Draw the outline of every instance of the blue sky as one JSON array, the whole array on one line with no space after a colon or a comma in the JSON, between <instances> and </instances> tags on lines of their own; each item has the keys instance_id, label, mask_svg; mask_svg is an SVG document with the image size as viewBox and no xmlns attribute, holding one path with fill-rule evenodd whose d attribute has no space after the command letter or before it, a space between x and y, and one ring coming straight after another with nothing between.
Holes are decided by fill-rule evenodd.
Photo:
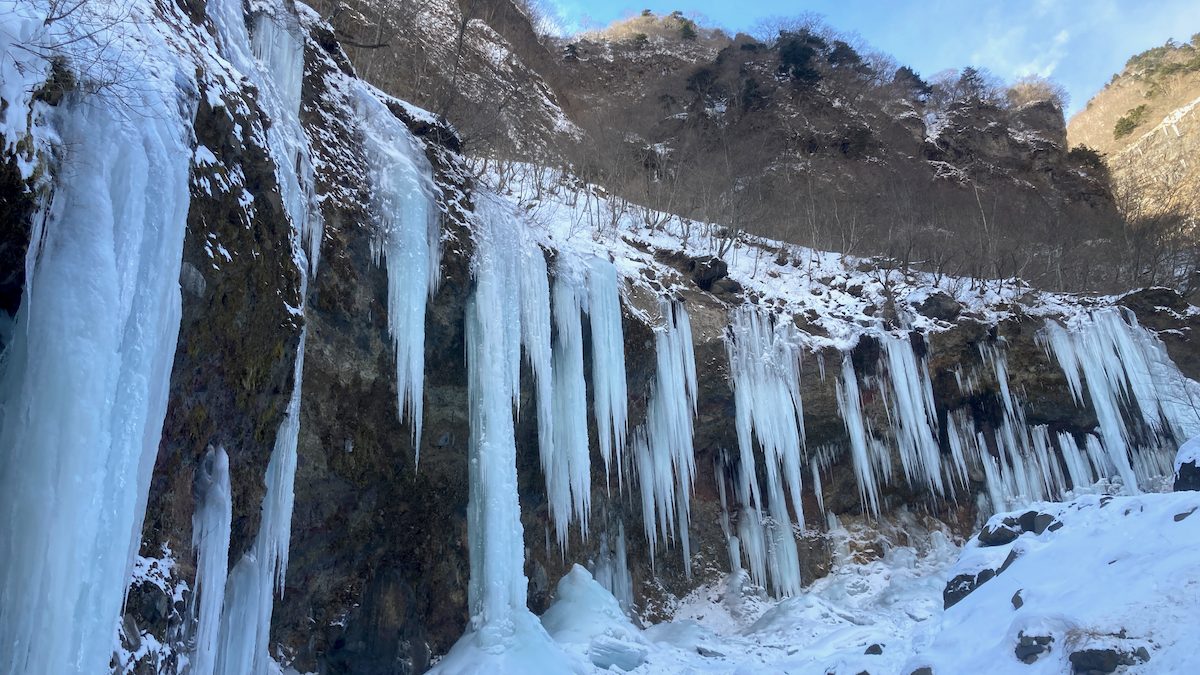
<instances>
[{"instance_id":1,"label":"blue sky","mask_svg":"<svg viewBox=\"0 0 1200 675\"><path fill-rule=\"evenodd\" d=\"M679 10L702 17L702 24L719 26L732 32L750 30L762 18L816 12L838 31L857 34L873 47L892 55L902 64L913 66L924 77L948 68L969 65L984 67L1005 81L1027 74L1044 74L1062 83L1071 95L1071 111L1080 109L1133 54L1161 44L1171 37L1185 41L1200 30L1200 0L811 0L786 2L782 0L675 0L667 3L655 0L543 0L542 4L568 33L604 25L647 8L661 14Z\"/></svg>"}]
</instances>

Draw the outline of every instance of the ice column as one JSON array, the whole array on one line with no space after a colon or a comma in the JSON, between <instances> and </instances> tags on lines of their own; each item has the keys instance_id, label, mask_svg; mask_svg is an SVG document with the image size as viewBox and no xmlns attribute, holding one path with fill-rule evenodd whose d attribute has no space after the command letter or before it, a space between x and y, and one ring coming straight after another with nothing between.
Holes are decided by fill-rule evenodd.
<instances>
[{"instance_id":1,"label":"ice column","mask_svg":"<svg viewBox=\"0 0 1200 675\"><path fill-rule=\"evenodd\" d=\"M190 121L190 72L179 72L170 64L155 63L151 51L137 87L123 89L120 103L102 92L83 102L69 96L51 115L61 151L52 200L34 215L37 226L27 262L28 282L0 368L0 599L0 671L15 673L107 673L124 594L138 546L152 471L160 440L180 319L179 275L189 199Z\"/></svg>"},{"instance_id":2,"label":"ice column","mask_svg":"<svg viewBox=\"0 0 1200 675\"><path fill-rule=\"evenodd\" d=\"M364 83L356 82L353 100L364 132L364 147L370 164L373 212L379 223L378 239L373 244L374 252L385 257L388 280L388 325L396 353L398 411L402 416L406 410L412 423L414 444L419 449L422 421L426 306L428 298L437 290L440 253L438 219L431 178L431 167L412 133L380 100L381 93Z\"/></svg>"},{"instance_id":3,"label":"ice column","mask_svg":"<svg viewBox=\"0 0 1200 675\"><path fill-rule=\"evenodd\" d=\"M230 484L228 456L223 448L210 448L198 470L196 485L198 506L193 516L193 547L197 553L195 588L192 597L193 617L196 621L195 648L191 661L191 672L195 675L212 675L215 671L219 634L227 577L232 518L232 500Z\"/></svg>"},{"instance_id":4,"label":"ice column","mask_svg":"<svg viewBox=\"0 0 1200 675\"><path fill-rule=\"evenodd\" d=\"M527 580L524 574L524 541L519 509L514 428L514 407L519 391L521 328L521 313L514 315L510 308L521 306L522 266L536 248L525 241L520 223L499 204L488 204L479 215L491 214L502 217L479 217L475 224L476 251L473 264L476 287L466 307L465 327L470 425L468 531L470 562L468 597L471 619L466 633L432 673L524 672L536 667L566 672L564 657L526 606ZM491 200L485 195L478 196L481 202Z\"/></svg>"},{"instance_id":5,"label":"ice column","mask_svg":"<svg viewBox=\"0 0 1200 675\"><path fill-rule=\"evenodd\" d=\"M836 382L839 408L849 436L852 457L861 503L874 514L879 514L878 483L880 478L887 479L890 469L890 464L879 461L877 444L868 431L863 414L857 377L850 354L846 353L843 357L841 376Z\"/></svg>"}]
</instances>

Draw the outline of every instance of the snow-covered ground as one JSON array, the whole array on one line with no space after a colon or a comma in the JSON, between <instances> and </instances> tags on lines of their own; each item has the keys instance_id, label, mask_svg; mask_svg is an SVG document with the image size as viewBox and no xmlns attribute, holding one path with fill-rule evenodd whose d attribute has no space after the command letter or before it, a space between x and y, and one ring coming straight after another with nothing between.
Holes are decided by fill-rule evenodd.
<instances>
[{"instance_id":1,"label":"snow-covered ground","mask_svg":"<svg viewBox=\"0 0 1200 675\"><path fill-rule=\"evenodd\" d=\"M603 673L616 669L645 674L686 673L909 674L926 666L936 673L1010 673L1023 675L1072 672L1071 655L1089 649L1100 659L1111 649L1124 673L1192 673L1198 662L1188 638L1200 623L1200 572L1195 553L1200 542L1200 492L1108 497L1089 495L1064 503L1039 503L1032 508L1062 524L1038 533L1024 532L1005 545L984 546L975 538L960 548L941 530L924 531L911 517L870 532L863 527L833 530L840 547L836 568L796 597L771 602L736 572L720 585L701 588L678 603L672 621L637 630L620 612L615 600L580 567L561 581L557 603L541 619L566 652ZM998 569L1014 550L1017 557L1006 569L944 612L942 592L948 579L987 568ZM854 542L872 534L885 539L906 537L908 546L886 546L881 558L856 561ZM1048 650L1019 661L1016 650L1022 639L1049 638ZM1026 510L994 516L989 525L1018 519Z\"/></svg>"}]
</instances>

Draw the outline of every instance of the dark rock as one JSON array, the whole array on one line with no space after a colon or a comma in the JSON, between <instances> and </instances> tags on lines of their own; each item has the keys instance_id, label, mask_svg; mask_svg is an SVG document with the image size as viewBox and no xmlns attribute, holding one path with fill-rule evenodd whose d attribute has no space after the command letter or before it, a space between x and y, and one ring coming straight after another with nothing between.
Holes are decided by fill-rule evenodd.
<instances>
[{"instance_id":1,"label":"dark rock","mask_svg":"<svg viewBox=\"0 0 1200 675\"><path fill-rule=\"evenodd\" d=\"M1012 604L1015 609L1019 609L1023 606L1024 602L1021 596L1021 588L1015 592L1011 599Z\"/></svg>"},{"instance_id":2,"label":"dark rock","mask_svg":"<svg viewBox=\"0 0 1200 675\"><path fill-rule=\"evenodd\" d=\"M978 535L978 539L983 546L998 546L1008 544L1012 542L1020 535L1021 530L1018 525L1010 524L1007 519L1001 523L994 526L990 525L984 527Z\"/></svg>"},{"instance_id":3,"label":"dark rock","mask_svg":"<svg viewBox=\"0 0 1200 675\"><path fill-rule=\"evenodd\" d=\"M1070 654L1069 659L1074 673L1110 673L1115 672L1118 666L1123 664L1122 654L1114 649L1085 649Z\"/></svg>"},{"instance_id":4,"label":"dark rock","mask_svg":"<svg viewBox=\"0 0 1200 675\"><path fill-rule=\"evenodd\" d=\"M881 655L883 652L883 646L877 643L871 645L866 649L865 654L868 655Z\"/></svg>"},{"instance_id":5,"label":"dark rock","mask_svg":"<svg viewBox=\"0 0 1200 675\"><path fill-rule=\"evenodd\" d=\"M959 602L981 585L995 576L997 571L986 568L975 575L967 574L959 575L948 581L943 593L944 609L948 609Z\"/></svg>"},{"instance_id":6,"label":"dark rock","mask_svg":"<svg viewBox=\"0 0 1200 675\"><path fill-rule=\"evenodd\" d=\"M728 265L723 260L713 257L694 258L690 264L692 280L703 290L711 291L715 282L728 276Z\"/></svg>"},{"instance_id":7,"label":"dark rock","mask_svg":"<svg viewBox=\"0 0 1200 675\"><path fill-rule=\"evenodd\" d=\"M1039 535L1046 531L1049 527L1049 526L1055 522L1055 518L1049 514L1039 513L1035 516L1032 530L1034 533Z\"/></svg>"},{"instance_id":8,"label":"dark rock","mask_svg":"<svg viewBox=\"0 0 1200 675\"><path fill-rule=\"evenodd\" d=\"M724 299L733 299L742 292L743 288L740 283L730 278L726 277L713 281L710 291L715 295Z\"/></svg>"},{"instance_id":9,"label":"dark rock","mask_svg":"<svg viewBox=\"0 0 1200 675\"><path fill-rule=\"evenodd\" d=\"M923 666L911 671L910 675L933 675L933 671L931 667Z\"/></svg>"},{"instance_id":10,"label":"dark rock","mask_svg":"<svg viewBox=\"0 0 1200 675\"><path fill-rule=\"evenodd\" d=\"M1189 461L1181 464L1175 475L1173 487L1173 491L1200 491L1200 468L1195 461Z\"/></svg>"},{"instance_id":11,"label":"dark rock","mask_svg":"<svg viewBox=\"0 0 1200 675\"><path fill-rule=\"evenodd\" d=\"M1176 514L1173 518L1174 522L1179 522L1183 520L1189 516L1196 511L1196 508L1194 508L1182 513Z\"/></svg>"},{"instance_id":12,"label":"dark rock","mask_svg":"<svg viewBox=\"0 0 1200 675\"><path fill-rule=\"evenodd\" d=\"M942 292L936 292L927 297L924 301L916 305L916 310L926 317L952 322L958 319L962 311L962 305L947 294Z\"/></svg>"},{"instance_id":13,"label":"dark rock","mask_svg":"<svg viewBox=\"0 0 1200 675\"><path fill-rule=\"evenodd\" d=\"M1052 636L1028 636L1021 632L1018 636L1018 642L1014 650L1016 658L1026 664L1033 664L1044 653L1048 653L1051 649L1050 645L1053 641Z\"/></svg>"},{"instance_id":14,"label":"dark rock","mask_svg":"<svg viewBox=\"0 0 1200 675\"><path fill-rule=\"evenodd\" d=\"M1056 520L1048 526L1047 530L1051 532L1057 531L1063 527L1063 523Z\"/></svg>"}]
</instances>

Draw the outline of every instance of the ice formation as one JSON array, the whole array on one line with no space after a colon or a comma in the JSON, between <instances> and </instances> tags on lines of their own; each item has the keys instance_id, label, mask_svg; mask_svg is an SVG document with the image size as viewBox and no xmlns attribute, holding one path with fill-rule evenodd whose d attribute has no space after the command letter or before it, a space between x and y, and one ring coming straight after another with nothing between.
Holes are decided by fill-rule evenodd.
<instances>
[{"instance_id":1,"label":"ice formation","mask_svg":"<svg viewBox=\"0 0 1200 675\"><path fill-rule=\"evenodd\" d=\"M945 493L942 476L942 466L936 431L937 427L932 388L926 363L923 358L918 359L909 336L898 337L888 334L881 339L888 383L887 406L905 477L909 484L921 482L940 495Z\"/></svg>"},{"instance_id":2,"label":"ice formation","mask_svg":"<svg viewBox=\"0 0 1200 675\"><path fill-rule=\"evenodd\" d=\"M43 110L57 150L53 198L35 214L24 295L0 367L0 616L0 671L16 673L107 673L125 590L137 549L165 413L181 313L179 277L189 199L190 121L195 99L191 68L150 56L129 66L140 86L122 89L120 102L107 90L86 101L70 95L54 110ZM126 38L164 54L163 38L132 9L136 19L121 38L102 28L94 39L118 49ZM14 99L7 101L6 128L29 112ZM4 78L25 74L8 66L21 56L5 50ZM19 79L3 81L5 89L24 86ZM73 21L68 15L55 28Z\"/></svg>"},{"instance_id":3,"label":"ice formation","mask_svg":"<svg viewBox=\"0 0 1200 675\"><path fill-rule=\"evenodd\" d=\"M259 103L272 119L266 138L274 160L284 203L293 227L293 251L301 274L299 311L303 312L309 277L317 271L322 226L313 191L312 169L307 139L299 120L301 85L303 77L303 44L295 15L281 8L256 15L253 34L247 34L242 3L237 0L215 0L206 7L222 43L222 54L259 88ZM268 650L275 592L282 593L289 551L304 361L307 330L302 328L294 365L293 388L267 467L259 530L251 547L229 573L222 612L216 672L225 675L266 675L278 669Z\"/></svg>"},{"instance_id":4,"label":"ice formation","mask_svg":"<svg viewBox=\"0 0 1200 675\"><path fill-rule=\"evenodd\" d=\"M246 14L242 0L211 0L205 8L216 29L221 46L221 54L258 89L258 103L271 119L267 131L267 146L276 164L276 174L285 209L298 232L306 253L306 269L313 274L317 271L323 226L315 200L313 169L307 138L299 118L303 82L304 46L296 16L281 5L268 11L260 11L254 16L252 32L247 29ZM263 4L258 10L271 6Z\"/></svg>"},{"instance_id":5,"label":"ice formation","mask_svg":"<svg viewBox=\"0 0 1200 675\"><path fill-rule=\"evenodd\" d=\"M527 580L524 574L524 541L519 509L513 410L519 394L521 331L519 315L515 316L508 309L520 306L521 266L530 250L517 219L487 206L481 212L477 221L475 231L476 252L473 265L476 287L466 307L466 334L470 426L468 528L470 567L468 602L471 619L466 633L433 671L437 673L518 672L561 664L563 672L573 670L526 605Z\"/></svg>"},{"instance_id":6,"label":"ice formation","mask_svg":"<svg viewBox=\"0 0 1200 675\"><path fill-rule=\"evenodd\" d=\"M376 261L381 253L385 260L388 279L388 325L396 353L398 412L402 415L407 411L412 424L414 443L418 449L422 424L426 304L438 285L440 252L438 221L429 164L413 135L379 98L385 95L356 80L353 94L370 168L373 214L378 220L378 236L372 243Z\"/></svg>"},{"instance_id":7,"label":"ice formation","mask_svg":"<svg viewBox=\"0 0 1200 675\"><path fill-rule=\"evenodd\" d=\"M554 454L547 474L549 499L560 546L565 546L568 527L572 514L579 518L583 534L587 533L587 518L590 507L590 465L587 426L587 406L584 376L581 295L574 282L565 275L565 270L560 270L552 289L552 297L555 331L552 365L553 379Z\"/></svg>"},{"instance_id":8,"label":"ice formation","mask_svg":"<svg viewBox=\"0 0 1200 675\"><path fill-rule=\"evenodd\" d=\"M690 575L691 566L689 537L690 501L695 465L693 446L693 420L696 402L696 373L690 320L683 303L663 301L660 306L665 325L656 332L656 372L649 398L645 425L635 430L632 445L640 481L644 528L653 558L659 539L670 542L677 533L686 571Z\"/></svg>"},{"instance_id":9,"label":"ice formation","mask_svg":"<svg viewBox=\"0 0 1200 675\"><path fill-rule=\"evenodd\" d=\"M873 437L867 422L863 415L858 379L850 353L843 355L840 377L836 382L839 409L848 433L852 460L861 503L875 515L879 515L879 481L887 482L890 477L890 459L881 443Z\"/></svg>"},{"instance_id":10,"label":"ice formation","mask_svg":"<svg viewBox=\"0 0 1200 675\"><path fill-rule=\"evenodd\" d=\"M277 667L268 650L275 592L282 594L290 543L299 424L306 329L301 334L294 370L294 387L270 457L265 478L266 490L263 500L259 529L252 546L231 570L227 581L221 622L216 673L223 675L268 675Z\"/></svg>"},{"instance_id":11,"label":"ice formation","mask_svg":"<svg viewBox=\"0 0 1200 675\"><path fill-rule=\"evenodd\" d=\"M588 267L587 283L592 351L593 397L600 453L604 461L607 475L614 460L618 469L619 482L627 430L627 388L618 273L612 263L595 256Z\"/></svg>"},{"instance_id":12,"label":"ice formation","mask_svg":"<svg viewBox=\"0 0 1200 675\"><path fill-rule=\"evenodd\" d=\"M600 552L593 573L595 580L615 597L622 611L628 613L633 610L633 588L632 579L628 563L625 533L623 521L618 523L616 536L612 536L611 531L606 530L601 541Z\"/></svg>"},{"instance_id":13,"label":"ice formation","mask_svg":"<svg viewBox=\"0 0 1200 675\"><path fill-rule=\"evenodd\" d=\"M736 425L739 449L735 492L740 510L737 522L737 542L731 542L731 551L739 551L747 557L751 579L766 587L769 578L771 590L778 595L793 595L801 591L799 562L785 488L798 524L803 527L803 508L801 498L804 434L799 372L801 342L797 331L790 322L777 322L748 305L733 311L726 341L736 410ZM758 483L754 449L756 440L764 455L767 486L765 496ZM769 516L764 518L764 499Z\"/></svg>"},{"instance_id":14,"label":"ice formation","mask_svg":"<svg viewBox=\"0 0 1200 675\"><path fill-rule=\"evenodd\" d=\"M1200 402L1194 384L1181 375L1167 355L1161 342L1138 324L1132 313L1117 307L1095 311L1077 320L1070 331L1054 321L1048 322L1043 337L1047 351L1061 366L1075 401L1080 404L1087 400L1096 412L1099 436L1106 453L1106 463L1114 467L1127 491L1137 493L1139 484L1154 476L1169 473L1175 444L1194 435L1200 426L1196 405ZM1138 419L1141 424L1130 427L1126 419Z\"/></svg>"},{"instance_id":15,"label":"ice formation","mask_svg":"<svg viewBox=\"0 0 1200 675\"><path fill-rule=\"evenodd\" d=\"M232 500L229 472L229 460L224 448L210 448L197 472L196 487L198 506L193 516L193 547L196 552L196 579L192 594L192 610L195 623L195 648L190 662L191 672L196 675L211 675L215 672L218 642L227 576L232 520Z\"/></svg>"}]
</instances>

